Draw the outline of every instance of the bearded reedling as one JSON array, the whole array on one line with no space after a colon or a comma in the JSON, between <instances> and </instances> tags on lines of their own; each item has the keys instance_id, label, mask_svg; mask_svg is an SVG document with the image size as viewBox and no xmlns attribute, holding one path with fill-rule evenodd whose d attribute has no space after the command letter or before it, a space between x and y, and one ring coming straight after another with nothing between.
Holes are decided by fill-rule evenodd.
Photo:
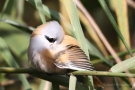
<instances>
[{"instance_id":1,"label":"bearded reedling","mask_svg":"<svg viewBox=\"0 0 135 90\"><path fill-rule=\"evenodd\" d=\"M80 47L78 41L74 38L70 36L66 35L65 34L63 29L57 21L51 21L44 24L43 24L37 27L36 30L34 30L31 36L30 42L28 50L28 58L33 66L37 69L44 72L48 73L52 73L65 74L70 70L88 70L92 71L93 70L93 66L92 65L83 51ZM99 86L101 86L101 84L100 80L96 77L94 78L96 78L94 82L99 83Z\"/></svg>"}]
</instances>

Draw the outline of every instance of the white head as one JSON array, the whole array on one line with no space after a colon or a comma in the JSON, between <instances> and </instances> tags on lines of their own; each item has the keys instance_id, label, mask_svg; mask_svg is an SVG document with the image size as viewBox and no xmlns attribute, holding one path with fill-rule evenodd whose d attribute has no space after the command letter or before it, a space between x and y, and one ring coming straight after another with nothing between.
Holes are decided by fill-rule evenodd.
<instances>
[{"instance_id":1,"label":"white head","mask_svg":"<svg viewBox=\"0 0 135 90\"><path fill-rule=\"evenodd\" d=\"M35 31L34 30L31 37L29 49L32 50L40 51L45 49L49 49L51 44L55 43L56 44L60 44L63 39L64 35L64 33L63 29L57 21L51 21L49 22L45 23L47 24L43 24L37 27Z\"/></svg>"}]
</instances>

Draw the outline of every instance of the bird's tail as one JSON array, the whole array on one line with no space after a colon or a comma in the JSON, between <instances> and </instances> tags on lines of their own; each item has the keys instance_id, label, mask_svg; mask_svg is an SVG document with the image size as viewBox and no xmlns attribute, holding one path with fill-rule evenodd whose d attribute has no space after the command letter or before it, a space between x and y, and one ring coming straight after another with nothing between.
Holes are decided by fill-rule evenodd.
<instances>
[{"instance_id":1,"label":"bird's tail","mask_svg":"<svg viewBox=\"0 0 135 90\"><path fill-rule=\"evenodd\" d=\"M93 81L95 86L99 87L104 88L104 86L100 79L96 76L93 76Z\"/></svg>"}]
</instances>

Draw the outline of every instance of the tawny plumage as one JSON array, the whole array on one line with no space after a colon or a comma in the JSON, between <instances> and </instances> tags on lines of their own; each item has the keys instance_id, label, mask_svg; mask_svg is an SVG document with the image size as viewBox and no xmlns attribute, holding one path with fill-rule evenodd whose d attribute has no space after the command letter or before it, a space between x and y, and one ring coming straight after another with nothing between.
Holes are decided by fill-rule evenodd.
<instances>
[{"instance_id":1,"label":"tawny plumage","mask_svg":"<svg viewBox=\"0 0 135 90\"><path fill-rule=\"evenodd\" d=\"M52 22L46 22L48 23L39 26L32 34L30 42L29 51L28 55L29 59L34 67L38 68L39 70L44 71L50 73L66 73L67 68L68 69L75 70L93 70L93 68L90 62L87 57L83 51L79 46L79 44L77 41L77 40L70 36L66 35L64 35L64 32L62 28L59 24L59 23L55 21L50 21Z\"/></svg>"},{"instance_id":2,"label":"tawny plumage","mask_svg":"<svg viewBox=\"0 0 135 90\"><path fill-rule=\"evenodd\" d=\"M80 47L79 44L76 39L70 36L64 34L63 28L59 25L59 23L55 21L50 21L52 22L48 22L45 24L43 24L38 27L37 28L32 34L31 36L30 43L28 50L28 58L34 67L41 71L43 71L49 73L56 73L63 74L67 73L67 70L93 70L93 68L88 58Z\"/></svg>"}]
</instances>

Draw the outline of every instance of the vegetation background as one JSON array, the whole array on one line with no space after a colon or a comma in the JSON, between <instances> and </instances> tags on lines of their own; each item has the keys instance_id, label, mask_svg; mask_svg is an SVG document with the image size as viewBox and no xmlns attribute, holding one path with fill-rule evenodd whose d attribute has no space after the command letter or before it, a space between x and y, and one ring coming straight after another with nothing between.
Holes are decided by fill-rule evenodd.
<instances>
[{"instance_id":1,"label":"vegetation background","mask_svg":"<svg viewBox=\"0 0 135 90\"><path fill-rule=\"evenodd\" d=\"M135 73L135 68L134 70L135 63L135 59L134 55L135 49L134 50L135 44L135 0L80 0L82 1L76 0L68 0L70 1L62 0L41 0L26 0L0 0L0 68L7 67L26 68L30 67L30 63L28 62L27 53L27 49L29 44L30 36L33 30L39 25L47 21L54 20L58 20L63 27L66 33L71 35L77 38L86 54L89 56L90 54L90 59L92 63L97 71L107 71L111 70L113 72L123 72L122 66L114 66L119 60L123 61L128 60L123 63L130 73ZM31 87L34 90L59 90L57 83L52 84L48 82L28 74L18 74L0 73L0 90L30 90ZM104 76L98 78L100 78L103 83L106 90L127 90L131 89L134 82L132 78L120 78ZM73 32L72 29L71 24L75 29L79 28L77 32ZM67 90L67 87L60 86L60 90ZM94 87L98 90L102 90L102 88ZM80 22L76 20L79 15ZM74 6L75 3L77 6L77 10ZM87 42L84 37L84 35L88 40ZM89 12L88 15L84 12ZM43 3L46 6L42 6ZM81 3L83 6L85 7L81 7ZM79 35L77 33L79 30ZM80 24L82 28L80 28ZM85 48L85 44L87 45ZM72 32L75 34L70 33ZM79 86L82 87L84 86Z\"/></svg>"}]
</instances>

